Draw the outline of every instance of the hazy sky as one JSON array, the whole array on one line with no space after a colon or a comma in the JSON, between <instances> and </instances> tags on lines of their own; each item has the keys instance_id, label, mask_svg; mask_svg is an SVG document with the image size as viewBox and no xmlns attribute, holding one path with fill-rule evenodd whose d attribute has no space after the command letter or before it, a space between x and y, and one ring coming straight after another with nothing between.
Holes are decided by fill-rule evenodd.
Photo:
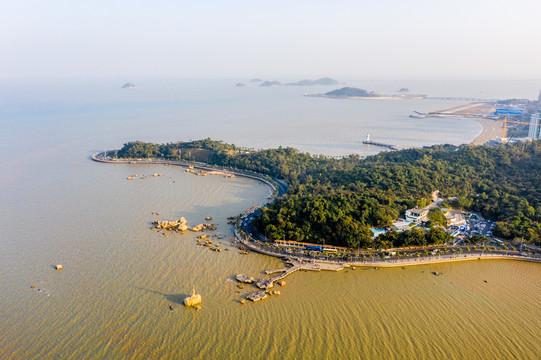
<instances>
[{"instance_id":1,"label":"hazy sky","mask_svg":"<svg viewBox=\"0 0 541 360\"><path fill-rule=\"evenodd\" d=\"M17 76L170 76L188 78L239 78L297 79L329 76L341 79L492 79L514 79L541 78L541 0L456 0L450 1L426 0L364 0L344 1L294 0L208 1L158 0L154 1L122 0L2 0L0 4L0 77Z\"/></svg>"}]
</instances>

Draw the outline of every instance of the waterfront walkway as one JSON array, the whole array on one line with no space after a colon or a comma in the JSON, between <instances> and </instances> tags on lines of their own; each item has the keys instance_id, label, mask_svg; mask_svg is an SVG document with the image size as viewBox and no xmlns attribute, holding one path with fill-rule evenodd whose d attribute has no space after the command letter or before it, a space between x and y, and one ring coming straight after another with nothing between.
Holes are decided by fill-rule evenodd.
<instances>
[{"instance_id":1,"label":"waterfront walkway","mask_svg":"<svg viewBox=\"0 0 541 360\"><path fill-rule=\"evenodd\" d=\"M271 199L281 196L287 191L289 185L278 179L247 171L240 170L202 163L184 161L184 160L147 159L120 159L108 157L105 151L91 155L91 159L97 162L120 164L157 164L179 166L191 168L209 172L214 171L220 171L227 174L254 179L262 182L270 187L274 193Z\"/></svg>"},{"instance_id":2,"label":"waterfront walkway","mask_svg":"<svg viewBox=\"0 0 541 360\"><path fill-rule=\"evenodd\" d=\"M291 257L277 251L272 251L269 249L264 249L254 242L244 239L238 239L244 246L255 252L284 259L291 267L279 269L266 270L266 274L281 274L271 277L272 281L277 281L282 279L291 274L300 270L311 271L340 271L346 268L359 267L400 267L441 263L463 261L488 260L493 259L515 260L541 263L541 254L527 254L510 251L490 251L478 250L467 253L408 257L404 258L392 258L381 260L376 260L376 255L370 259L363 260L357 259L349 261L345 260L324 260L301 256Z\"/></svg>"}]
</instances>

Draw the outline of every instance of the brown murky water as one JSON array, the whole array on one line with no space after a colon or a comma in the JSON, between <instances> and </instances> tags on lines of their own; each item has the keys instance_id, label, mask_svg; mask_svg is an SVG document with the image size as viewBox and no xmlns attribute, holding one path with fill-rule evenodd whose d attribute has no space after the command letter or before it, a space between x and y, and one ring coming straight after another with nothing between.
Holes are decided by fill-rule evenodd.
<instances>
[{"instance_id":1,"label":"brown murky water","mask_svg":"<svg viewBox=\"0 0 541 360\"><path fill-rule=\"evenodd\" d=\"M266 187L252 180L193 176L176 167L96 164L83 162L79 168L48 174L38 167L27 174L42 183L39 189L26 185L15 186L13 193L5 196L1 223L3 240L0 250L0 359L94 359L101 358L144 359L226 359L249 358L282 359L408 359L539 358L541 325L541 265L523 262L492 260L390 269L347 270L337 273L298 272L287 278L287 286L279 289L282 294L257 303L240 304L234 275L241 272L258 278L265 269L282 266L280 260L255 254L244 256L227 244L232 232L225 219L265 200L270 193ZM153 219L174 219L184 215L191 225L201 223L207 215L212 217L224 239L215 241L228 250L217 253L196 245L194 233L163 235L149 229ZM194 285L204 299L199 313L180 305ZM127 180L128 175L156 173L164 173L165 177ZM23 193L36 201L31 207L16 203ZM66 268L58 272L51 267L58 262ZM432 271L444 272L443 276L433 276Z\"/></svg>"}]
</instances>

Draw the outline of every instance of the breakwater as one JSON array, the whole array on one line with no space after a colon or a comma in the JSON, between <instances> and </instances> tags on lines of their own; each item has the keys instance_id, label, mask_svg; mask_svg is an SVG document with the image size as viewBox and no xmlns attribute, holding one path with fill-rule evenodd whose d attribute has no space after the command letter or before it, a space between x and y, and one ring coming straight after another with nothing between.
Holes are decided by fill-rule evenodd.
<instances>
[{"instance_id":1,"label":"breakwater","mask_svg":"<svg viewBox=\"0 0 541 360\"><path fill-rule=\"evenodd\" d=\"M370 140L366 140L362 142L364 143L363 144L376 146L385 148L396 151L403 149L398 145L388 144L384 143L376 142Z\"/></svg>"},{"instance_id":2,"label":"breakwater","mask_svg":"<svg viewBox=\"0 0 541 360\"><path fill-rule=\"evenodd\" d=\"M180 160L150 159L120 159L107 157L107 152L100 152L92 155L91 159L97 162L123 164L160 164L178 166L193 168L204 171L219 171L237 176L254 179L264 183L270 187L273 192L272 198L283 195L288 190L288 185L282 181L278 179L251 172L221 167L214 165L203 163L191 162Z\"/></svg>"}]
</instances>

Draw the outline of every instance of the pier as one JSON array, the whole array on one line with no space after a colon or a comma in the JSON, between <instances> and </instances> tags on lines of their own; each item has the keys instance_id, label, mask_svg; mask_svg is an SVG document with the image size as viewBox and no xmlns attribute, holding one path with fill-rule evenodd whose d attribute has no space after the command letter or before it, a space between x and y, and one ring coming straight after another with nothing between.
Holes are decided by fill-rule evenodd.
<instances>
[{"instance_id":1,"label":"pier","mask_svg":"<svg viewBox=\"0 0 541 360\"><path fill-rule=\"evenodd\" d=\"M375 142L370 139L370 135L368 133L366 140L362 142L364 143L362 144L371 145L382 147L395 151L401 150L401 147L398 145L389 144L377 142Z\"/></svg>"},{"instance_id":2,"label":"pier","mask_svg":"<svg viewBox=\"0 0 541 360\"><path fill-rule=\"evenodd\" d=\"M301 259L296 259L290 258L285 261L290 267L279 269L266 270L265 273L268 274L274 274L279 273L279 275L276 275L269 278L272 282L275 282L283 279L291 274L300 270L309 271L319 271L323 270L332 271L339 271L345 268L342 264L320 261L316 262L308 261Z\"/></svg>"}]
</instances>

